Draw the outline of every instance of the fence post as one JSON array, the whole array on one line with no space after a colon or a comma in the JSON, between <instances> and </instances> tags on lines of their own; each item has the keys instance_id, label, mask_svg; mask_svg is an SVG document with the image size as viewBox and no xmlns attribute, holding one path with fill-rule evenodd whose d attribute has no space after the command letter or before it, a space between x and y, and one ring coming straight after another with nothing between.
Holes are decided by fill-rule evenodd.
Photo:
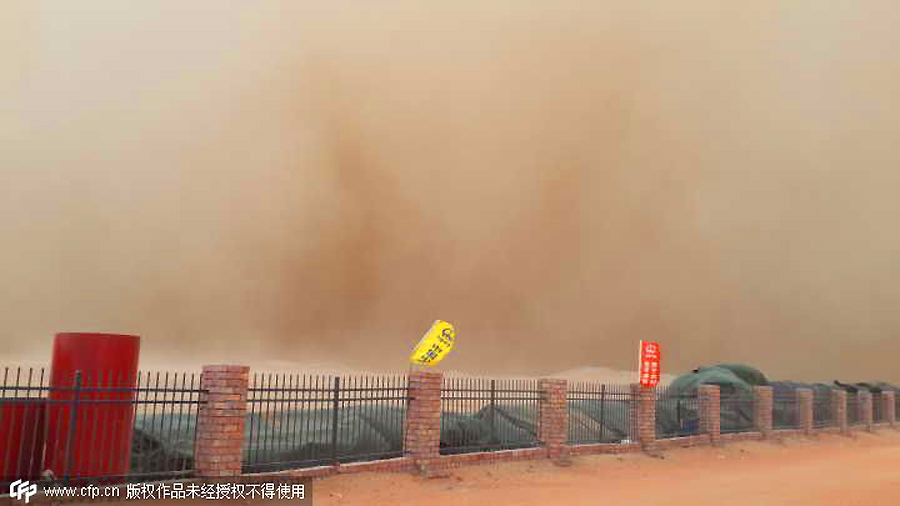
<instances>
[{"instance_id":1,"label":"fence post","mask_svg":"<svg viewBox=\"0 0 900 506\"><path fill-rule=\"evenodd\" d=\"M700 432L709 436L711 445L718 445L720 438L720 390L718 385L701 385L699 389L700 413Z\"/></svg>"},{"instance_id":2,"label":"fence post","mask_svg":"<svg viewBox=\"0 0 900 506\"><path fill-rule=\"evenodd\" d=\"M896 422L896 397L894 391L883 391L881 395L883 405L883 409L885 416L885 420L889 426L894 427Z\"/></svg>"},{"instance_id":3,"label":"fence post","mask_svg":"<svg viewBox=\"0 0 900 506\"><path fill-rule=\"evenodd\" d=\"M75 441L75 436L77 429L81 390L83 385L82 371L79 370L75 371L73 389L73 398L71 404L69 415L68 432L68 438L66 443L65 464L65 470L63 474L63 482L68 484L71 477L73 452L72 447Z\"/></svg>"},{"instance_id":4,"label":"fence post","mask_svg":"<svg viewBox=\"0 0 900 506\"><path fill-rule=\"evenodd\" d=\"M338 463L337 455L338 435L339 425L338 425L340 405L340 377L335 376L334 379L332 395L333 395L332 402L331 435L331 459L333 463Z\"/></svg>"},{"instance_id":5,"label":"fence post","mask_svg":"<svg viewBox=\"0 0 900 506\"><path fill-rule=\"evenodd\" d=\"M655 388L647 388L643 387L639 384L631 384L632 403L631 412L631 420L636 430L631 429L644 451L651 452L657 450L656 431L656 417Z\"/></svg>"},{"instance_id":6,"label":"fence post","mask_svg":"<svg viewBox=\"0 0 900 506\"><path fill-rule=\"evenodd\" d=\"M543 395L539 406L539 418L538 439L547 450L547 456L552 459L561 459L568 456L568 448L566 444L568 432L567 385L566 380L550 379L539 379L538 388Z\"/></svg>"},{"instance_id":7,"label":"fence post","mask_svg":"<svg viewBox=\"0 0 900 506\"><path fill-rule=\"evenodd\" d=\"M196 434L194 468L198 477L206 478L241 475L242 470L242 455L247 405L249 367L233 365L203 365L200 383L201 392Z\"/></svg>"},{"instance_id":8,"label":"fence post","mask_svg":"<svg viewBox=\"0 0 900 506\"><path fill-rule=\"evenodd\" d=\"M807 435L812 434L814 417L813 412L813 390L804 388L799 388L795 390L797 407L798 425L800 430L803 434Z\"/></svg>"},{"instance_id":9,"label":"fence post","mask_svg":"<svg viewBox=\"0 0 900 506\"><path fill-rule=\"evenodd\" d=\"M770 386L754 386L754 422L756 430L760 432L763 438L767 439L771 437L773 428L773 388Z\"/></svg>"},{"instance_id":10,"label":"fence post","mask_svg":"<svg viewBox=\"0 0 900 506\"><path fill-rule=\"evenodd\" d=\"M408 377L408 388L409 402L407 410L404 437L404 453L408 458L412 459L415 466L420 472L427 475L435 470L439 456L441 421L441 386L443 375L437 372L411 371Z\"/></svg>"},{"instance_id":11,"label":"fence post","mask_svg":"<svg viewBox=\"0 0 900 506\"><path fill-rule=\"evenodd\" d=\"M831 393L832 413L835 425L839 428L840 434L845 435L849 435L849 428L847 410L847 392L844 390L834 389Z\"/></svg>"},{"instance_id":12,"label":"fence post","mask_svg":"<svg viewBox=\"0 0 900 506\"><path fill-rule=\"evenodd\" d=\"M857 396L859 407L859 411L860 421L868 432L873 430L873 404L871 391L863 390L859 390Z\"/></svg>"}]
</instances>

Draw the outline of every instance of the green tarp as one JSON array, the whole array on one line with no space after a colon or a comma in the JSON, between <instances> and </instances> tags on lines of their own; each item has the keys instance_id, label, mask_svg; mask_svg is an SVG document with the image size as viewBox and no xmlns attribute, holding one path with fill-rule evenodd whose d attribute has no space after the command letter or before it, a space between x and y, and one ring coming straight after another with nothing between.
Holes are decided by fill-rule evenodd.
<instances>
[{"instance_id":1,"label":"green tarp","mask_svg":"<svg viewBox=\"0 0 900 506\"><path fill-rule=\"evenodd\" d=\"M569 400L569 429L568 440L573 442L586 443L610 443L628 440L630 436L629 402L624 400L608 399L603 402L599 399Z\"/></svg>"}]
</instances>

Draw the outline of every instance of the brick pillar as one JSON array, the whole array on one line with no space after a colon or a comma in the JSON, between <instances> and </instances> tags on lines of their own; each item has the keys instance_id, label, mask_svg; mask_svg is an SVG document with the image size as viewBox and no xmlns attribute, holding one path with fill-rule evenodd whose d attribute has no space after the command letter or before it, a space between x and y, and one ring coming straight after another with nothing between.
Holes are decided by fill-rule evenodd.
<instances>
[{"instance_id":1,"label":"brick pillar","mask_svg":"<svg viewBox=\"0 0 900 506\"><path fill-rule=\"evenodd\" d=\"M873 430L873 401L871 392L860 390L857 396L859 407L860 419L862 424L868 432Z\"/></svg>"},{"instance_id":2,"label":"brick pillar","mask_svg":"<svg viewBox=\"0 0 900 506\"><path fill-rule=\"evenodd\" d=\"M409 402L407 410L404 440L404 452L406 456L412 459L419 471L428 474L433 471L438 460L440 443L441 403L441 385L443 377L441 373L418 371L411 371L409 375Z\"/></svg>"},{"instance_id":3,"label":"brick pillar","mask_svg":"<svg viewBox=\"0 0 900 506\"><path fill-rule=\"evenodd\" d=\"M770 438L773 430L773 388L769 386L754 386L754 421L756 430L760 432L764 438Z\"/></svg>"},{"instance_id":4,"label":"brick pillar","mask_svg":"<svg viewBox=\"0 0 900 506\"><path fill-rule=\"evenodd\" d=\"M839 427L841 435L849 435L849 428L847 412L847 391L836 389L832 391L831 399L832 403L832 415L836 426Z\"/></svg>"},{"instance_id":5,"label":"brick pillar","mask_svg":"<svg viewBox=\"0 0 900 506\"><path fill-rule=\"evenodd\" d=\"M632 399L630 413L632 428L632 436L637 438L643 450L648 451L655 451L657 447L656 434L656 415L655 388L647 388L643 387L639 384L631 384L631 389Z\"/></svg>"},{"instance_id":6,"label":"brick pillar","mask_svg":"<svg viewBox=\"0 0 900 506\"><path fill-rule=\"evenodd\" d=\"M544 396L540 402L538 438L547 450L548 457L552 459L564 458L568 456L567 439L568 435L567 382L563 380L553 379L540 379L537 386Z\"/></svg>"},{"instance_id":7,"label":"brick pillar","mask_svg":"<svg viewBox=\"0 0 900 506\"><path fill-rule=\"evenodd\" d=\"M795 390L796 398L799 430L808 435L812 433L814 420L813 407L813 390L804 388L799 388Z\"/></svg>"},{"instance_id":8,"label":"brick pillar","mask_svg":"<svg viewBox=\"0 0 900 506\"><path fill-rule=\"evenodd\" d=\"M201 395L202 404L199 409L195 442L194 465L197 476L203 478L237 476L241 474L244 431L247 408L247 398L249 367L229 365L211 365L202 367L200 385L204 391Z\"/></svg>"},{"instance_id":9,"label":"brick pillar","mask_svg":"<svg viewBox=\"0 0 900 506\"><path fill-rule=\"evenodd\" d=\"M716 445L720 439L720 390L718 385L700 385L699 390L700 414L700 433L709 435L711 444Z\"/></svg>"},{"instance_id":10,"label":"brick pillar","mask_svg":"<svg viewBox=\"0 0 900 506\"><path fill-rule=\"evenodd\" d=\"M896 423L896 414L895 407L896 397L894 391L883 391L881 395L885 416L885 420L892 428Z\"/></svg>"}]
</instances>

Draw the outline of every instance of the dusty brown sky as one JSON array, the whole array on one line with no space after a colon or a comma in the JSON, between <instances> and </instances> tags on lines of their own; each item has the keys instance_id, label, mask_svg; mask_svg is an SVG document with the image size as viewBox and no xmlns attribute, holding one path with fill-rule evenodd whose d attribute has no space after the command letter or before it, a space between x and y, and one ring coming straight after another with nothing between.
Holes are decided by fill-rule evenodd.
<instances>
[{"instance_id":1,"label":"dusty brown sky","mask_svg":"<svg viewBox=\"0 0 900 506\"><path fill-rule=\"evenodd\" d=\"M402 368L410 348L435 317L457 324L460 344L446 363L449 368L540 373L583 366L632 367L638 338L662 340L668 372L719 360L754 363L775 378L900 380L894 357L900 347L899 199L900 79L900 6L892 1L743 3L687 0L666 4L626 1L491 1L183 2L38 2L11 0L4 3L0 130L0 337L9 362L48 358L53 332L79 330L139 333L145 363L278 360L329 360L373 369Z\"/></svg>"}]
</instances>

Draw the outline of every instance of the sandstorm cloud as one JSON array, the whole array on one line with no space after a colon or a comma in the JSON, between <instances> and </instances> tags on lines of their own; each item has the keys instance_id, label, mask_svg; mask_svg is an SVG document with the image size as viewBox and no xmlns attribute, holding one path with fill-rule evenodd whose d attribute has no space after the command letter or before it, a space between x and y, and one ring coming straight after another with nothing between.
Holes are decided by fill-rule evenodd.
<instances>
[{"instance_id":1,"label":"sandstorm cloud","mask_svg":"<svg viewBox=\"0 0 900 506\"><path fill-rule=\"evenodd\" d=\"M633 367L638 339L661 340L669 372L720 360L754 363L775 378L900 380L893 363L900 323L898 164L900 61L892 53L900 7L884 0L838 4L763 1L742 5L693 0L664 5L627 1L297 2L222 3L217 1L132 3L92 0L79 3L12 1L5 32L0 157L0 337L10 359L45 360L53 333L78 329L142 334L144 360L202 363L225 360L329 360L372 369L401 368L412 345L436 317L456 323L460 341L447 367L538 374L582 366Z\"/></svg>"}]
</instances>

